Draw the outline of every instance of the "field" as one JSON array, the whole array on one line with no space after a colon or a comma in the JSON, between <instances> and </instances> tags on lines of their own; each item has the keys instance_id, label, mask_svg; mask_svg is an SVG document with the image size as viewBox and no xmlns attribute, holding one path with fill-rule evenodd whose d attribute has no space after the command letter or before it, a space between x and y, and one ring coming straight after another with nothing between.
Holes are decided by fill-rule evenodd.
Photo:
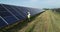
<instances>
[{"instance_id":1,"label":"field","mask_svg":"<svg viewBox=\"0 0 60 32\"><path fill-rule=\"evenodd\" d=\"M28 25L22 29L17 32L60 32L60 13L54 12L50 10L48 10L46 11L35 18L32 22L28 23Z\"/></svg>"},{"instance_id":2,"label":"field","mask_svg":"<svg viewBox=\"0 0 60 32\"><path fill-rule=\"evenodd\" d=\"M26 22L24 23L24 22L21 24L19 24L25 27L22 28L19 27L21 26L17 27L13 28L15 27L12 28L11 27L9 31L12 32L60 32L60 13L50 10L48 10L46 11L41 14L40 14L36 17L30 22ZM25 24L27 23L27 25L25 26L23 25ZM20 28L20 29L19 30L19 28ZM6 30L6 32L7 32L7 31Z\"/></svg>"}]
</instances>

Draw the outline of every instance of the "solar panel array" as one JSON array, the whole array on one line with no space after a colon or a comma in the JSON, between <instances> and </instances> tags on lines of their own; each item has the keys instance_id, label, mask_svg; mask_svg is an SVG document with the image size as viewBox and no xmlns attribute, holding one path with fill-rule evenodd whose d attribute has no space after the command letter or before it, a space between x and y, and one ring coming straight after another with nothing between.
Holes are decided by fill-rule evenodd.
<instances>
[{"instance_id":1,"label":"solar panel array","mask_svg":"<svg viewBox=\"0 0 60 32\"><path fill-rule=\"evenodd\" d=\"M41 12L39 9L28 8L26 7L22 7L10 5L0 4L0 27L2 27L13 23L19 20L26 19L27 17L27 13L28 11L32 14L30 15L33 16Z\"/></svg>"}]
</instances>

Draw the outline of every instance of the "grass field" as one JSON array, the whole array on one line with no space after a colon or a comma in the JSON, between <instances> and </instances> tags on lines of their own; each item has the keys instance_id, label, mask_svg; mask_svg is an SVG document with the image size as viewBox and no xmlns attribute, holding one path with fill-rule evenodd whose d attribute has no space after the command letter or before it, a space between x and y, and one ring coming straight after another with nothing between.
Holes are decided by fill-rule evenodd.
<instances>
[{"instance_id":1,"label":"grass field","mask_svg":"<svg viewBox=\"0 0 60 32\"><path fill-rule=\"evenodd\" d=\"M35 18L35 20L31 21L33 22L28 23L28 25L17 32L60 32L60 13L54 12L50 10L48 10L46 11Z\"/></svg>"}]
</instances>

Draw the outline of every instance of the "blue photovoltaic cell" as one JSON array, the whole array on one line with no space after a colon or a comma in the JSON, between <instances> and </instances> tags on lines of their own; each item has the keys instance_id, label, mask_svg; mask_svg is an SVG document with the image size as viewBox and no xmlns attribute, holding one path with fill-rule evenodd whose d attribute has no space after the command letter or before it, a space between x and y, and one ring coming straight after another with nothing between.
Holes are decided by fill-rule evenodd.
<instances>
[{"instance_id":1,"label":"blue photovoltaic cell","mask_svg":"<svg viewBox=\"0 0 60 32\"><path fill-rule=\"evenodd\" d=\"M14 17L12 16L8 16L3 18L9 23L10 24L11 24L17 21L18 20Z\"/></svg>"},{"instance_id":2,"label":"blue photovoltaic cell","mask_svg":"<svg viewBox=\"0 0 60 32\"><path fill-rule=\"evenodd\" d=\"M27 12L26 8L22 7L17 7L13 6L11 7L15 9L22 14L24 18L28 15L27 14L26 10Z\"/></svg>"},{"instance_id":3,"label":"blue photovoltaic cell","mask_svg":"<svg viewBox=\"0 0 60 32\"><path fill-rule=\"evenodd\" d=\"M27 12L26 8L20 7L13 7L18 10L17 11L24 15L25 18L27 16Z\"/></svg>"},{"instance_id":4,"label":"blue photovoltaic cell","mask_svg":"<svg viewBox=\"0 0 60 32\"><path fill-rule=\"evenodd\" d=\"M23 12L19 12L23 10L18 10L15 6L11 6L12 9L14 9L19 15L18 17L24 17L19 19L24 19L25 18L25 15L24 14L25 14L24 11ZM23 14L24 13L24 14Z\"/></svg>"},{"instance_id":5,"label":"blue photovoltaic cell","mask_svg":"<svg viewBox=\"0 0 60 32\"><path fill-rule=\"evenodd\" d=\"M5 17L5 16L9 16L12 15L5 10L7 9L4 9L0 4L0 16Z\"/></svg>"},{"instance_id":6,"label":"blue photovoltaic cell","mask_svg":"<svg viewBox=\"0 0 60 32\"><path fill-rule=\"evenodd\" d=\"M28 8L27 8L30 12L32 17L36 12L37 11L32 10L34 9Z\"/></svg>"},{"instance_id":7,"label":"blue photovoltaic cell","mask_svg":"<svg viewBox=\"0 0 60 32\"><path fill-rule=\"evenodd\" d=\"M33 16L41 12L39 9L27 8L30 12L31 14L31 16Z\"/></svg>"},{"instance_id":8,"label":"blue photovoltaic cell","mask_svg":"<svg viewBox=\"0 0 60 32\"><path fill-rule=\"evenodd\" d=\"M0 5L0 16L4 18L7 22L9 24L10 24L17 20L17 19L10 14L7 10Z\"/></svg>"},{"instance_id":9,"label":"blue photovoltaic cell","mask_svg":"<svg viewBox=\"0 0 60 32\"><path fill-rule=\"evenodd\" d=\"M11 11L17 18L22 19L24 17L20 16L24 14L18 15L20 14L16 12L18 11L16 11L10 6L4 6Z\"/></svg>"},{"instance_id":10,"label":"blue photovoltaic cell","mask_svg":"<svg viewBox=\"0 0 60 32\"><path fill-rule=\"evenodd\" d=\"M7 25L0 17L0 27L2 27L6 25Z\"/></svg>"}]
</instances>

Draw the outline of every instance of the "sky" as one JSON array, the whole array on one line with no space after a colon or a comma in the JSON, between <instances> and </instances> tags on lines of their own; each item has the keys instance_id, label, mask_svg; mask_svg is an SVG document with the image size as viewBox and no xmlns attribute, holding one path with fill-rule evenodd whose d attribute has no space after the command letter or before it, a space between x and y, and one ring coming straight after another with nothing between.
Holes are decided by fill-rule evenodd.
<instances>
[{"instance_id":1,"label":"sky","mask_svg":"<svg viewBox=\"0 0 60 32\"><path fill-rule=\"evenodd\" d=\"M26 7L39 8L60 8L60 0L0 0L0 3L12 5L22 6Z\"/></svg>"}]
</instances>

